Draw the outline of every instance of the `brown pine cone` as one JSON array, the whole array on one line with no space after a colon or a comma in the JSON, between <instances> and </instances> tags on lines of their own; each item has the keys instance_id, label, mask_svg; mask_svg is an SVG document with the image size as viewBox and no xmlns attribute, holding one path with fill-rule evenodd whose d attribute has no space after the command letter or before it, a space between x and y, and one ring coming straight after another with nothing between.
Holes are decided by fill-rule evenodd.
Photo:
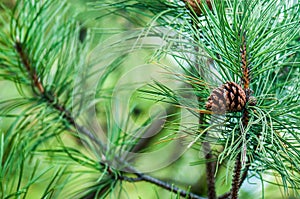
<instances>
[{"instance_id":1,"label":"brown pine cone","mask_svg":"<svg viewBox=\"0 0 300 199\"><path fill-rule=\"evenodd\" d=\"M211 94L208 99L208 101L206 104L206 109L211 110L213 113L218 114L222 114L226 112L227 111L232 112L236 112L240 111L245 107L246 101L246 95L242 87L237 84L233 82L226 82L226 83L219 87L213 90Z\"/></svg>"},{"instance_id":2,"label":"brown pine cone","mask_svg":"<svg viewBox=\"0 0 300 199\"><path fill-rule=\"evenodd\" d=\"M187 8L190 9L192 8L195 13L199 16L203 13L202 12L200 8L201 4L201 0L183 0L185 3ZM206 2L210 10L212 9L212 6L210 0L206 0Z\"/></svg>"}]
</instances>

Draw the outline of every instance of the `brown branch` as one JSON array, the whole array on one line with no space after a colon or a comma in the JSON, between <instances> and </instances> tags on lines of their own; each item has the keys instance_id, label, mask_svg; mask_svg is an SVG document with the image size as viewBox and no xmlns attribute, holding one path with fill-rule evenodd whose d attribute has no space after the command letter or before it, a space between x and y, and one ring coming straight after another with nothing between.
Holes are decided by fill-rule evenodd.
<instances>
[{"instance_id":1,"label":"brown branch","mask_svg":"<svg viewBox=\"0 0 300 199\"><path fill-rule=\"evenodd\" d=\"M232 196L231 197L231 199L237 199L239 190L243 182L246 178L248 174L249 166L248 164L241 178L242 163L241 160L242 156L242 152L239 152L239 153L236 160L233 179L232 182L232 186L231 191L228 195ZM247 124L248 126L249 118L248 111L245 109L243 113L242 121L243 125L243 128L246 128ZM239 148L242 148L242 144L240 144ZM226 198L228 197L218 197L221 198ZM226 194L222 195L224 196L224 195L226 196Z\"/></svg>"},{"instance_id":2,"label":"brown branch","mask_svg":"<svg viewBox=\"0 0 300 199\"><path fill-rule=\"evenodd\" d=\"M246 169L242 176L244 178L242 179L240 173L241 175L242 164L241 160L242 152L239 152L239 153L236 160L233 180L232 181L231 198L232 199L237 199L238 197L238 192L242 184L242 180L244 181L245 178L247 177L248 169ZM248 110L245 109L243 113L242 120L243 128L244 130L247 126L249 121L249 114ZM242 148L242 144L240 144L239 148ZM242 133L244 133L243 131Z\"/></svg>"},{"instance_id":3,"label":"brown branch","mask_svg":"<svg viewBox=\"0 0 300 199\"><path fill-rule=\"evenodd\" d=\"M36 94L38 94L50 104L56 110L61 113L68 123L72 125L78 132L88 137L92 141L99 146L103 154L107 149L105 145L99 139L94 136L94 134L84 127L78 124L75 120L70 111L66 109L63 105L59 104L58 100L54 100L54 96L49 96L45 94L45 90L43 85L40 81L36 71L32 66L29 58L26 54L24 49L21 43L17 41L15 44L15 47L19 55L21 62L24 66L30 77L32 79L33 89L36 88L40 92ZM127 172L133 174L137 176L137 178L129 178L124 176L119 179L120 180L131 182L145 181L155 185L186 198L193 199L205 199L197 195L181 189L168 183L155 178L145 174L138 171L133 167L125 160L119 156L116 155L114 160L121 164L125 166L124 169Z\"/></svg>"},{"instance_id":4,"label":"brown branch","mask_svg":"<svg viewBox=\"0 0 300 199\"><path fill-rule=\"evenodd\" d=\"M239 185L239 189L240 189L243 183L247 177L248 175L249 167L250 165L248 164L243 172L243 173L241 177ZM230 197L231 195L231 191L228 192L218 197L218 199L226 199Z\"/></svg>"},{"instance_id":5,"label":"brown branch","mask_svg":"<svg viewBox=\"0 0 300 199\"><path fill-rule=\"evenodd\" d=\"M204 141L202 144L202 148L206 162L206 177L207 185L208 193L207 191L208 199L215 199L217 198L216 194L215 183L215 162L212 161L213 157L211 147L209 142L208 141ZM204 123L204 115L203 113L199 113L199 121L198 119L199 127L199 132L202 131L202 127L201 127ZM199 106L199 110L201 109L200 102L201 102L201 98L199 97L197 98ZM199 74L201 73L200 69L199 64L196 64L197 69L198 67ZM199 50L197 46L196 45L195 49L198 53ZM207 133L206 133L202 136L207 136Z\"/></svg>"},{"instance_id":6,"label":"brown branch","mask_svg":"<svg viewBox=\"0 0 300 199\"><path fill-rule=\"evenodd\" d=\"M247 60L247 50L246 45L245 32L242 37L242 42L241 49L240 54L241 52L241 59L242 77L241 79L243 84L244 90L246 94L246 101L248 101L250 92L249 91L250 80L249 75L249 70ZM236 161L235 165L234 176L232 181L231 198L232 199L236 199L238 198L238 194L241 184L241 174L242 164L241 160L242 152L239 152ZM245 108L243 112L242 119L242 129L246 129L248 125L249 119L249 113L247 109ZM244 173L242 178L246 178L247 174L248 173ZM240 144L239 148L242 148L242 144ZM248 172L248 168L244 171ZM244 133L242 130L242 134Z\"/></svg>"},{"instance_id":7,"label":"brown branch","mask_svg":"<svg viewBox=\"0 0 300 199\"><path fill-rule=\"evenodd\" d=\"M37 74L34 68L30 65L30 61L28 57L25 53L21 43L18 40L15 44L15 49L16 47L17 53L18 53L21 60L21 62L25 67L26 70L30 76L33 82L33 86L37 88L39 92L43 94L45 90L42 84L39 79Z\"/></svg>"},{"instance_id":8,"label":"brown branch","mask_svg":"<svg viewBox=\"0 0 300 199\"><path fill-rule=\"evenodd\" d=\"M247 60L247 51L246 47L245 32L244 35L242 37L242 45L240 49L241 49L241 56L242 78L242 82L244 87L244 91L245 90L249 89L250 82L249 71Z\"/></svg>"},{"instance_id":9,"label":"brown branch","mask_svg":"<svg viewBox=\"0 0 300 199\"><path fill-rule=\"evenodd\" d=\"M216 194L215 185L215 175L214 177L215 171L215 162L212 162L213 156L211 152L211 148L209 142L203 142L202 145L204 153L206 153L205 158L207 162L206 163L206 172L208 191L207 196L208 194L208 199L213 199L217 198Z\"/></svg>"},{"instance_id":10,"label":"brown branch","mask_svg":"<svg viewBox=\"0 0 300 199\"><path fill-rule=\"evenodd\" d=\"M240 182L239 187L241 187L243 183L246 179L247 178L250 165L249 163L247 166L246 164L245 170L244 170L242 175L241 178Z\"/></svg>"},{"instance_id":11,"label":"brown branch","mask_svg":"<svg viewBox=\"0 0 300 199\"><path fill-rule=\"evenodd\" d=\"M197 16L201 16L204 9L202 4L201 0L181 0L186 4L186 8L190 10L194 15L194 12ZM206 0L206 3L209 9L212 10L212 5L210 0Z\"/></svg>"},{"instance_id":12,"label":"brown branch","mask_svg":"<svg viewBox=\"0 0 300 199\"><path fill-rule=\"evenodd\" d=\"M206 162L206 175L207 187L208 193L207 191L208 199L215 199L217 198L215 184L215 162L212 161L213 157L211 147L209 142L208 141L204 141L202 144L202 148ZM199 127L199 132L202 131L202 127L201 127L204 123L204 115L203 113L199 113L199 121L198 119ZM196 66L197 70L199 73L199 79L203 71L200 67L196 58ZM201 98L199 97L197 97L199 108L200 111L201 109ZM194 23L193 22L192 27L196 30L200 28ZM196 44L195 48L195 52L199 52L199 48ZM199 40L197 38L197 37L194 37L195 41ZM206 133L202 136L207 136L207 133ZM194 54L197 56L197 53Z\"/></svg>"},{"instance_id":13,"label":"brown branch","mask_svg":"<svg viewBox=\"0 0 300 199\"><path fill-rule=\"evenodd\" d=\"M217 198L216 194L215 183L215 162L212 161L213 157L210 144L207 140L202 143L202 148L206 162L206 177L208 193L207 194L209 199L215 199ZM181 0L186 4L186 8L190 10L193 14L197 14L195 15L200 16L202 15L203 7L201 0ZM199 48L196 44L194 48L196 57L195 66L196 67L199 74L199 78L204 71L202 70L201 69L198 63L197 56L198 51L199 53ZM203 129L201 129L202 124L204 124L204 115L203 113L199 113L199 132ZM191 27L195 30L195 32L199 31L199 27L195 21L190 22L192 23ZM212 10L212 6L210 0L206 0L207 5L210 10ZM200 103L202 98L198 97L199 111L201 108ZM197 36L195 34L194 36L194 41L197 42L198 40ZM206 136L207 134L206 133L202 136Z\"/></svg>"},{"instance_id":14,"label":"brown branch","mask_svg":"<svg viewBox=\"0 0 300 199\"><path fill-rule=\"evenodd\" d=\"M240 183L240 177L242 166L241 157L241 153L239 153L237 157L235 165L234 174L232 182L231 196L231 199L236 199L238 198L238 194L240 186L239 187Z\"/></svg>"},{"instance_id":15,"label":"brown branch","mask_svg":"<svg viewBox=\"0 0 300 199\"><path fill-rule=\"evenodd\" d=\"M147 175L140 173L134 173L138 176L138 180L143 181L145 181L156 185L164 189L179 195L185 198L192 199L206 199L197 195L186 191L179 188L175 186L160 180L155 178L148 175Z\"/></svg>"}]
</instances>

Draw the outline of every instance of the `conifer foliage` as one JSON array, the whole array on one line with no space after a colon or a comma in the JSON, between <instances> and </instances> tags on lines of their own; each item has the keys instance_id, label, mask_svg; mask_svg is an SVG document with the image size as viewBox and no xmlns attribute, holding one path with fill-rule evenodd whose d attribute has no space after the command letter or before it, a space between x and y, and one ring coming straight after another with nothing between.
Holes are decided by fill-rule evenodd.
<instances>
[{"instance_id":1,"label":"conifer foliage","mask_svg":"<svg viewBox=\"0 0 300 199\"><path fill-rule=\"evenodd\" d=\"M298 0L277 1L261 0L177 0L98 0L85 2L86 9L83 14L72 6L72 2L65 0L17 0L12 9L1 4L0 17L0 83L9 91L0 97L0 198L132 198L132 183L139 189L155 187L150 197L165 198L191 198L198 199L231 198L235 199L243 197L240 190L244 182L258 179L262 184L275 185L283 189L282 197L292 196L299 197L300 180L300 4ZM166 72L157 80L153 80L137 92L140 97L132 97L135 103L146 98L149 102L161 103L167 112L162 121L168 121L163 125L159 124L158 134L147 136L156 125L151 119L142 120L136 125L129 124L133 114L139 115L147 107L135 108L127 114L123 113L115 98L116 87L131 91L130 84L118 85L115 79L121 71L133 71L125 64L133 53L148 52L148 59L134 58L144 64L160 66ZM154 173L141 170L139 165L147 163L138 155L157 149L165 143L176 144L178 140L183 140L183 161L175 165L180 170L187 166L193 180L180 178L178 172L165 180ZM100 27L107 21L127 24L123 27ZM160 155L165 159L175 154L169 149ZM195 160L187 159L194 151L201 155ZM99 32L109 39L103 41L96 36ZM149 198L148 193L141 191L139 198ZM155 119L162 122L161 113L157 113ZM171 80L174 84L165 83ZM265 197L263 192L258 196ZM94 124L101 124L101 128Z\"/></svg>"}]
</instances>

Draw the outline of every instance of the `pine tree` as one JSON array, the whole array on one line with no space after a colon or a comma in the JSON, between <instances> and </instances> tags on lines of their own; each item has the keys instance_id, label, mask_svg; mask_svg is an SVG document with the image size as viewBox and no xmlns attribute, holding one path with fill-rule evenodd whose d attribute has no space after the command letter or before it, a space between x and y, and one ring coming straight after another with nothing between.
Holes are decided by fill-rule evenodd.
<instances>
[{"instance_id":1,"label":"pine tree","mask_svg":"<svg viewBox=\"0 0 300 199\"><path fill-rule=\"evenodd\" d=\"M2 94L0 101L1 128L0 133L0 198L154 198L244 198L240 190L245 181L259 180L263 187L264 183L275 184L284 190L281 197L299 197L300 181L300 116L300 70L299 66L300 10L300 1L236 0L175 0L97 0L85 4L85 9L74 9L71 1L61 1L17 0L12 9L2 4L0 15L0 82L9 91ZM151 70L160 70L152 81L148 79ZM138 196L133 195L132 184L140 191ZM151 108L152 112L150 118L145 112ZM260 197L266 197L263 190Z\"/></svg>"}]
</instances>

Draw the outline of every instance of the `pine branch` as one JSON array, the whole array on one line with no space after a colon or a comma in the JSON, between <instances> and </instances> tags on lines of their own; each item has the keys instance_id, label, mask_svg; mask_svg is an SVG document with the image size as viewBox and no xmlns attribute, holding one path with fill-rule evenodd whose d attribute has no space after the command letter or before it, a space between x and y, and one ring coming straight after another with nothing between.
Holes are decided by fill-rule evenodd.
<instances>
[{"instance_id":1,"label":"pine branch","mask_svg":"<svg viewBox=\"0 0 300 199\"><path fill-rule=\"evenodd\" d=\"M15 47L19 55L21 62L26 69L30 77L32 82L33 88L34 90L35 88L40 92L35 94L37 94L55 109L60 112L61 115L74 127L80 130L80 132L88 137L99 145L103 147L105 145L93 136L95 135L92 134L84 128L77 124L71 114L70 111L65 108L64 105L60 104L58 100L53 97L55 96L46 95L45 92L46 92L45 87L41 81L40 80L30 61L30 59L27 55L24 48L23 48L21 42L17 41L16 40Z\"/></svg>"},{"instance_id":2,"label":"pine branch","mask_svg":"<svg viewBox=\"0 0 300 199\"><path fill-rule=\"evenodd\" d=\"M202 2L203 2L205 1L197 0L180 0L183 1L185 3L187 8L191 10L192 14L195 14L197 16L201 16L203 11L203 7ZM206 3L210 10L211 9L212 9L211 1L210 0L206 0Z\"/></svg>"},{"instance_id":3,"label":"pine branch","mask_svg":"<svg viewBox=\"0 0 300 199\"><path fill-rule=\"evenodd\" d=\"M249 166L251 165L247 165L245 168L245 170L244 170L239 183L239 189L240 189L243 183L247 177L248 176ZM231 195L231 191L228 192L218 197L218 199L226 199L230 197Z\"/></svg>"},{"instance_id":4,"label":"pine branch","mask_svg":"<svg viewBox=\"0 0 300 199\"><path fill-rule=\"evenodd\" d=\"M242 81L244 88L245 92L246 91L249 89L250 79L249 70L247 60L247 48L246 44L245 33L243 33L242 39L241 54L242 76ZM248 94L249 96L249 93Z\"/></svg>"},{"instance_id":5,"label":"pine branch","mask_svg":"<svg viewBox=\"0 0 300 199\"><path fill-rule=\"evenodd\" d=\"M235 168L233 172L234 173L232 183L231 195L231 199L236 199L238 198L238 194L240 186L239 187L240 183L240 176L242 167L241 158L241 153L239 153L236 160L235 167Z\"/></svg>"},{"instance_id":6,"label":"pine branch","mask_svg":"<svg viewBox=\"0 0 300 199\"><path fill-rule=\"evenodd\" d=\"M234 0L232 9L234 14L226 20L227 12L222 13L222 6L213 5L218 16L205 16L210 20L201 27L206 33L210 32L204 42L209 55L213 57L216 53L220 53L222 58L217 61L220 66L216 70L220 70L222 81L235 80L240 76L249 102L250 92L249 88L250 82L250 72L252 76L251 85L261 97L261 107L255 107L257 112L253 113L246 108L242 113L242 124L241 137L249 124L249 117L256 118L258 125L250 129L249 137L250 149L255 150L259 143L258 139L253 143L257 132L261 132L263 141L262 147L266 152L259 154L255 154L255 160L260 163L258 173L268 170L276 170L282 177L283 185L287 189L289 182L293 188L299 188L299 180L293 174L299 167L300 162L299 157L294 155L299 153L298 146L299 118L297 114L299 110L299 83L298 79L299 69L289 71L288 77L278 80L281 72L275 71L284 65L289 65L285 58L290 54L285 46L290 40L284 38L297 32L299 21L289 17L289 9L284 11L283 3L278 3L278 8L267 1L260 2L256 1L240 12L239 6L248 6L248 1L239 2ZM71 113L70 108L51 92L47 84L43 85L43 76L39 76L39 70L31 62L36 61L30 59L30 54L20 41L15 41L15 48L20 61L29 77L34 94L65 119L68 131L77 129L78 133L88 138L105 154L107 147L91 132L76 122L76 118ZM201 198L201 197L185 191L168 183L139 172L120 156L115 156L115 161L123 165L126 173L135 175L137 178L131 178L124 175L119 176L118 180L132 182L146 181L187 198ZM251 53L251 72L248 67L245 43L242 49L242 73L233 49L238 49L235 39L236 33L236 25L248 30L252 30L249 34L249 42ZM239 152L237 156L231 192L220 197L228 197L237 198L239 190L248 173L250 163L246 165L242 175L242 144L238 148ZM207 171L208 183L214 185L214 175L214 168ZM264 96L274 96L275 106ZM203 144L202 148L210 152L209 142ZM280 19L273 15L272 6L279 13ZM206 161L207 169L213 167L212 162ZM251 17L258 13L265 18ZM208 153L205 157L209 161L212 154ZM256 2L263 3L263 10L260 5L255 6ZM220 142L232 141L227 137ZM173 13L178 14L176 8L172 7ZM300 10L290 9L292 13ZM106 162L104 154L101 161ZM298 18L299 14L294 14L294 18ZM154 12L161 11L155 7ZM26 36L24 41L29 38L36 38ZM241 19L237 13L242 13ZM198 122L201 124L201 114ZM164 22L163 16L159 21ZM232 23L227 27L227 22ZM175 24L174 27L183 24ZM252 162L253 168L256 163ZM230 145L228 152L232 149ZM212 187L208 189L215 191ZM29 30L34 31L35 27ZM149 0L148 4L153 3Z\"/></svg>"},{"instance_id":7,"label":"pine branch","mask_svg":"<svg viewBox=\"0 0 300 199\"><path fill-rule=\"evenodd\" d=\"M206 162L206 177L208 193L207 192L208 198L209 199L214 199L218 196L216 196L215 181L215 163L216 162L212 161L213 157L211 147L209 142L208 141L204 141L202 144L202 148ZM201 127L204 123L204 115L205 114L201 113L199 115L199 132L202 130ZM200 103L201 105L201 100L199 96L198 98L199 110L201 110ZM206 133L202 136L207 136L207 133ZM200 67L198 67L199 69L198 71L200 72Z\"/></svg>"},{"instance_id":8,"label":"pine branch","mask_svg":"<svg viewBox=\"0 0 300 199\"><path fill-rule=\"evenodd\" d=\"M206 167L206 173L207 191L208 199L215 199L217 198L215 185L215 171L216 167L215 162L212 161L213 157L211 147L209 142L205 140L202 144L202 148L206 162L205 161ZM198 47L196 44L194 48L195 52L195 67L197 70L199 78L200 79L205 76L203 69L201 69L200 64L198 59L199 57L197 56L200 51L199 45ZM201 2L199 1L195 2L189 1L184 0L184 2L188 5L185 7L193 9L192 10L192 12L196 12L196 15L200 16L202 13L200 7L198 7ZM198 131L201 132L202 130L202 126L204 123L204 115L203 113L199 113L199 120L198 118L199 127ZM197 24L197 18L191 23L191 27L195 30L193 31L197 32L201 31L198 25ZM202 97L198 96L197 98L199 110L201 110L201 105ZM194 42L195 42L199 41L198 36L199 35L194 35ZM210 1L206 1L209 5L211 10L211 6ZM203 136L207 136L206 132Z\"/></svg>"},{"instance_id":9,"label":"pine branch","mask_svg":"<svg viewBox=\"0 0 300 199\"><path fill-rule=\"evenodd\" d=\"M15 46L20 58L21 62L26 69L34 87L32 88L35 89L35 88L40 92L36 93L49 104L65 118L67 122L75 128L81 134L86 136L101 148L102 154L104 154L107 149L103 142L96 138L93 133L92 133L84 127L80 125L76 122L74 118L71 114L69 110L66 109L63 105L59 103L58 99L55 99L55 96L44 95L46 92L45 87L41 81L39 81L39 78L36 72L32 66L30 59L27 55L25 50L20 42L16 41ZM133 167L125 160L120 157L116 155L114 158L114 160L123 165L125 165L125 171L137 176L137 178L129 178L123 175L119 177L119 180L124 181L132 182L145 181L156 185L171 192L178 194L178 193L183 197L194 199L203 199L203 198L195 194L186 191L179 188L168 183L152 177L139 172ZM106 161L104 156L103 157L103 161ZM92 197L93 194L89 196L86 198Z\"/></svg>"},{"instance_id":10,"label":"pine branch","mask_svg":"<svg viewBox=\"0 0 300 199\"><path fill-rule=\"evenodd\" d=\"M247 49L246 47L245 32L243 36L242 35L241 55L242 80L245 93L246 93L246 100L248 103L250 94L249 87L250 81L248 64L247 61ZM240 151L237 156L235 165L234 174L232 182L231 197L233 199L237 199L238 197L238 193L240 188L241 182L241 175L242 163L241 161L242 157L242 153L241 151ZM241 136L244 134L249 122L249 113L247 109L248 108L245 108L242 115L242 127ZM242 149L242 141L239 145L238 150L243 150ZM247 173L244 173L243 176L247 175ZM246 152L242 152L244 153L246 154ZM245 170L246 172L249 170Z\"/></svg>"},{"instance_id":11,"label":"pine branch","mask_svg":"<svg viewBox=\"0 0 300 199\"><path fill-rule=\"evenodd\" d=\"M27 71L29 75L32 79L33 86L36 87L41 94L44 94L45 89L41 82L39 80L36 72L32 66L30 65L30 61L28 57L24 51L24 50L21 43L18 41L16 41L15 46L16 49L19 55L21 61Z\"/></svg>"},{"instance_id":12,"label":"pine branch","mask_svg":"<svg viewBox=\"0 0 300 199\"><path fill-rule=\"evenodd\" d=\"M240 152L239 152L236 159L235 168L233 172L234 174L232 182L232 187L231 192L230 194L232 199L237 199L239 190L243 182L246 178L248 174L248 170L250 165L248 165L241 176L242 163L241 161L242 157L242 152ZM245 109L243 113L242 120L243 129L244 129L248 126L249 120L249 114L248 110ZM242 142L239 147L240 150L242 150ZM246 152L243 152L243 153L247 154L246 153ZM242 133L244 133L243 131Z\"/></svg>"},{"instance_id":13,"label":"pine branch","mask_svg":"<svg viewBox=\"0 0 300 199\"><path fill-rule=\"evenodd\" d=\"M204 198L197 195L183 190L175 186L160 180L145 174L141 173L133 173L139 178L123 178L123 180L130 182L145 181L156 185L164 189L179 195L185 198L192 199L204 199ZM134 171L133 169L132 171Z\"/></svg>"},{"instance_id":14,"label":"pine branch","mask_svg":"<svg viewBox=\"0 0 300 199\"><path fill-rule=\"evenodd\" d=\"M211 152L211 148L209 142L203 142L202 145L203 150L205 154L206 164L206 173L207 179L208 197L209 199L213 199L217 198L216 194L215 185L215 162L212 161L213 157Z\"/></svg>"}]
</instances>

